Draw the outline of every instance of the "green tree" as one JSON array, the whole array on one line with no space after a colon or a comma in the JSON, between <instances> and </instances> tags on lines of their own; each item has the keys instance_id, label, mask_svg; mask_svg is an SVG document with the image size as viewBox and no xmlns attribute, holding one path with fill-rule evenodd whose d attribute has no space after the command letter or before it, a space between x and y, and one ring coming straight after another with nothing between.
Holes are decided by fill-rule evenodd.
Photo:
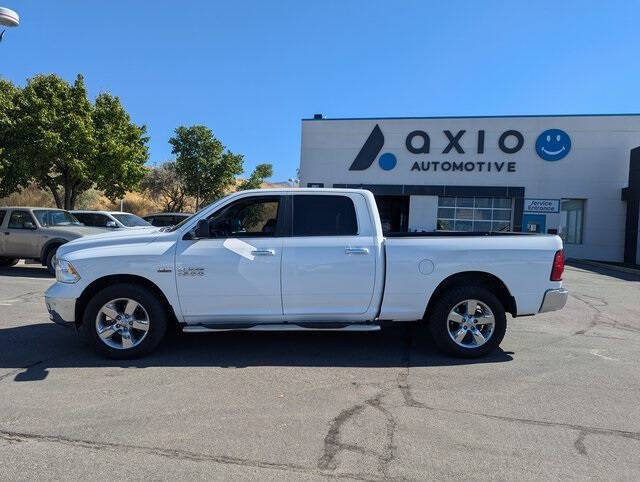
<instances>
[{"instance_id":1,"label":"green tree","mask_svg":"<svg viewBox=\"0 0 640 482\"><path fill-rule=\"evenodd\" d=\"M187 194L196 197L196 210L200 208L201 201L208 203L224 195L235 183L235 177L243 172L243 156L230 151L215 137L210 129L202 125L195 125L189 127L181 126L175 129L175 135L169 141L172 147L172 153L176 155L176 171L184 184Z\"/></svg>"},{"instance_id":2,"label":"green tree","mask_svg":"<svg viewBox=\"0 0 640 482\"><path fill-rule=\"evenodd\" d=\"M265 179L271 177L273 174L273 169L271 164L258 164L249 177L241 182L238 188L240 190L256 189L260 188Z\"/></svg>"},{"instance_id":3,"label":"green tree","mask_svg":"<svg viewBox=\"0 0 640 482\"><path fill-rule=\"evenodd\" d=\"M89 100L82 76L78 75L74 83L70 84L55 75L40 75L28 80L27 85L13 94L13 102L4 120L0 117L0 137L4 143L0 161L4 171L10 180L3 183L8 191L27 186L28 181L35 181L38 186L51 192L58 207L73 209L78 195L94 186L103 191L112 201L124 195L125 191L136 187L145 174L144 165L148 158L146 127L134 125L118 98L105 93L99 95L93 105Z\"/></svg>"},{"instance_id":4,"label":"green tree","mask_svg":"<svg viewBox=\"0 0 640 482\"><path fill-rule=\"evenodd\" d=\"M0 197L6 196L17 190L21 184L26 183L28 179L27 170L18 168L15 161L9 159L10 152L6 148L9 141L12 124L13 111L15 107L16 97L20 91L10 82L0 78Z\"/></svg>"},{"instance_id":5,"label":"green tree","mask_svg":"<svg viewBox=\"0 0 640 482\"><path fill-rule=\"evenodd\" d=\"M185 194L196 197L196 211L203 204L211 202L225 195L237 185L237 176L243 173L244 156L232 153L216 138L208 127L201 125L196 125L188 127L182 126L175 129L175 135L168 141L172 146L172 153L176 155L175 170L185 189ZM264 179L272 175L272 166L268 164L259 164L246 180L240 182L237 188L241 190L259 188Z\"/></svg>"},{"instance_id":6,"label":"green tree","mask_svg":"<svg viewBox=\"0 0 640 482\"><path fill-rule=\"evenodd\" d=\"M145 164L149 157L147 143L150 139L146 135L146 125L139 126L134 124L118 98L104 92L96 98L95 107L92 114L95 135L96 152L89 165L94 167L96 187L104 192L107 197L113 201L123 197L126 192L138 187L146 172Z\"/></svg>"},{"instance_id":7,"label":"green tree","mask_svg":"<svg viewBox=\"0 0 640 482\"><path fill-rule=\"evenodd\" d=\"M171 212L178 212L183 211L187 197L185 190L184 184L177 174L176 169L176 163L172 161L168 161L157 167L150 167L140 185L141 189L148 193L153 199L160 200L164 211Z\"/></svg>"}]
</instances>

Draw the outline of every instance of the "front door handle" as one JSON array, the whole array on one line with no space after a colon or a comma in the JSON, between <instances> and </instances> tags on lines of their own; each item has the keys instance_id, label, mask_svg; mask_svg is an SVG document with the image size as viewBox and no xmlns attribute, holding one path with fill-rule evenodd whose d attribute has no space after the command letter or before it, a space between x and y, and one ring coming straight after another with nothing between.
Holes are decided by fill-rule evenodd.
<instances>
[{"instance_id":1,"label":"front door handle","mask_svg":"<svg viewBox=\"0 0 640 482\"><path fill-rule=\"evenodd\" d=\"M6 231L8 232L4 232L5 235L10 235L10 232Z\"/></svg>"},{"instance_id":2,"label":"front door handle","mask_svg":"<svg viewBox=\"0 0 640 482\"><path fill-rule=\"evenodd\" d=\"M368 248L360 247L349 247L345 248L345 253L348 254L352 254L365 255L369 254L369 250Z\"/></svg>"},{"instance_id":3,"label":"front door handle","mask_svg":"<svg viewBox=\"0 0 640 482\"><path fill-rule=\"evenodd\" d=\"M275 254L275 250L271 249L258 249L256 250L252 250L251 253L252 254L256 256L274 256Z\"/></svg>"}]
</instances>

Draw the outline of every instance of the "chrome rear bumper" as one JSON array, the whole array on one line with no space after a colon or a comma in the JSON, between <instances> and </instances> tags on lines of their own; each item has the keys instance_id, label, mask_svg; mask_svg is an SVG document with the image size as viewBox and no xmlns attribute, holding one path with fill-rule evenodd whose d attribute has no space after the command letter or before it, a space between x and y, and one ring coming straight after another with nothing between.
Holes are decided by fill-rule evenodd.
<instances>
[{"instance_id":1,"label":"chrome rear bumper","mask_svg":"<svg viewBox=\"0 0 640 482\"><path fill-rule=\"evenodd\" d=\"M568 290L564 288L559 288L557 289L550 289L546 291L540 308L539 313L554 311L562 309L565 305L568 297Z\"/></svg>"}]
</instances>

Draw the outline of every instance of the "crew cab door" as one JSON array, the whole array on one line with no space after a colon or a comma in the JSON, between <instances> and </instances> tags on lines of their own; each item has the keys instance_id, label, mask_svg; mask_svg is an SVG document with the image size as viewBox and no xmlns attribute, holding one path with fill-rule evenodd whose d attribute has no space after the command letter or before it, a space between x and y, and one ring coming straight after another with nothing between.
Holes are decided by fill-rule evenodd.
<instances>
[{"instance_id":1,"label":"crew cab door","mask_svg":"<svg viewBox=\"0 0 640 482\"><path fill-rule=\"evenodd\" d=\"M359 320L367 311L371 303L375 283L377 250L374 236L362 229L371 225L364 196L356 193L344 194L318 193L292 195L292 223L291 236L283 238L282 291L284 314L287 320L340 321Z\"/></svg>"},{"instance_id":2,"label":"crew cab door","mask_svg":"<svg viewBox=\"0 0 640 482\"><path fill-rule=\"evenodd\" d=\"M183 315L187 323L207 323L280 321L282 317L282 305L280 283L280 268L282 252L282 236L284 208L281 196L258 195L244 197L223 206L210 216L211 238L183 239L178 242L175 267L177 288Z\"/></svg>"}]
</instances>

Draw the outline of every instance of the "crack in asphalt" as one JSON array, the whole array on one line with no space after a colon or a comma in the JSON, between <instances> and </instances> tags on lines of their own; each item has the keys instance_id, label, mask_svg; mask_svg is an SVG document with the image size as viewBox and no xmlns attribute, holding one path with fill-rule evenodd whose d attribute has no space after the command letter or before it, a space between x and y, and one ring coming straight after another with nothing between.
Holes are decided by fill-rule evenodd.
<instances>
[{"instance_id":1,"label":"crack in asphalt","mask_svg":"<svg viewBox=\"0 0 640 482\"><path fill-rule=\"evenodd\" d=\"M405 406L415 408L425 409L432 411L477 416L502 421L535 426L563 428L565 429L578 431L578 435L574 445L579 454L583 455L587 455L587 453L584 441L587 435L602 435L615 436L640 441L640 432L635 432L616 429L610 429L586 426L575 424L523 418L488 414L466 410L434 407L425 404L414 399L411 386L408 381L408 371L399 375L398 385L403 396Z\"/></svg>"},{"instance_id":2,"label":"crack in asphalt","mask_svg":"<svg viewBox=\"0 0 640 482\"><path fill-rule=\"evenodd\" d=\"M381 412L386 420L385 427L385 443L383 447L382 452L378 454L378 470L385 478L389 478L388 469L389 469L389 465L395 457L396 452L396 448L394 444L394 436L397 425L397 422L389 409L382 404L382 399L383 395L381 392L379 395L367 401L367 404Z\"/></svg>"},{"instance_id":3,"label":"crack in asphalt","mask_svg":"<svg viewBox=\"0 0 640 482\"><path fill-rule=\"evenodd\" d=\"M586 328L576 331L573 335L583 335L587 332L595 327L599 324L624 331L632 332L636 333L640 332L640 327L635 326L627 323L622 322L614 318L603 310L601 308L608 306L608 302L603 298L582 294L578 294L570 292L570 296L586 305L594 312L589 324Z\"/></svg>"},{"instance_id":4,"label":"crack in asphalt","mask_svg":"<svg viewBox=\"0 0 640 482\"><path fill-rule=\"evenodd\" d=\"M331 421L329 429L324 439L324 448L323 453L318 462L318 468L322 470L334 470L338 467L335 458L341 450L356 451L363 453L357 446L347 445L340 441L340 432L343 425L355 415L362 412L365 408L364 404L357 404L343 410Z\"/></svg>"},{"instance_id":5,"label":"crack in asphalt","mask_svg":"<svg viewBox=\"0 0 640 482\"><path fill-rule=\"evenodd\" d=\"M325 436L323 452L316 466L322 471L335 471L338 467L337 457L344 451L373 456L378 460L377 470L384 479L390 479L388 469L396 454L396 448L394 444L394 438L397 422L389 409L383 405L382 400L385 395L385 390L382 390L373 397L342 410L330 423L329 430ZM385 444L380 452L357 445L341 441L341 431L345 424L364 412L367 406L372 408L381 413L385 420ZM344 476L344 472L339 475Z\"/></svg>"},{"instance_id":6,"label":"crack in asphalt","mask_svg":"<svg viewBox=\"0 0 640 482\"><path fill-rule=\"evenodd\" d=\"M383 404L383 400L390 388L383 388L373 397L351 406L343 410L330 422L328 431L325 436L323 452L318 461L318 468L324 471L335 471L338 467L337 457L343 451L374 455L378 462L377 470L381 477L386 480L390 479L389 466L396 457L397 449L394 442L395 433L398 424L390 409ZM363 413L367 406L375 409L383 416L385 421L384 446L380 452L372 451L356 445L346 443L341 440L341 431L347 422ZM407 376L409 370L413 337L407 333L404 338L405 343L401 362L405 367ZM388 383L397 384L396 378Z\"/></svg>"},{"instance_id":7,"label":"crack in asphalt","mask_svg":"<svg viewBox=\"0 0 640 482\"><path fill-rule=\"evenodd\" d=\"M0 439L10 443L16 443L32 441L40 442L57 443L94 450L131 451L141 454L156 456L195 462L208 462L266 469L278 470L315 475L331 478L340 478L344 477L359 480L371 480L370 476L354 473L347 473L333 474L297 464L270 462L223 455L215 455L177 449L171 449L122 443L91 441L77 438L10 431L0 429Z\"/></svg>"}]
</instances>

